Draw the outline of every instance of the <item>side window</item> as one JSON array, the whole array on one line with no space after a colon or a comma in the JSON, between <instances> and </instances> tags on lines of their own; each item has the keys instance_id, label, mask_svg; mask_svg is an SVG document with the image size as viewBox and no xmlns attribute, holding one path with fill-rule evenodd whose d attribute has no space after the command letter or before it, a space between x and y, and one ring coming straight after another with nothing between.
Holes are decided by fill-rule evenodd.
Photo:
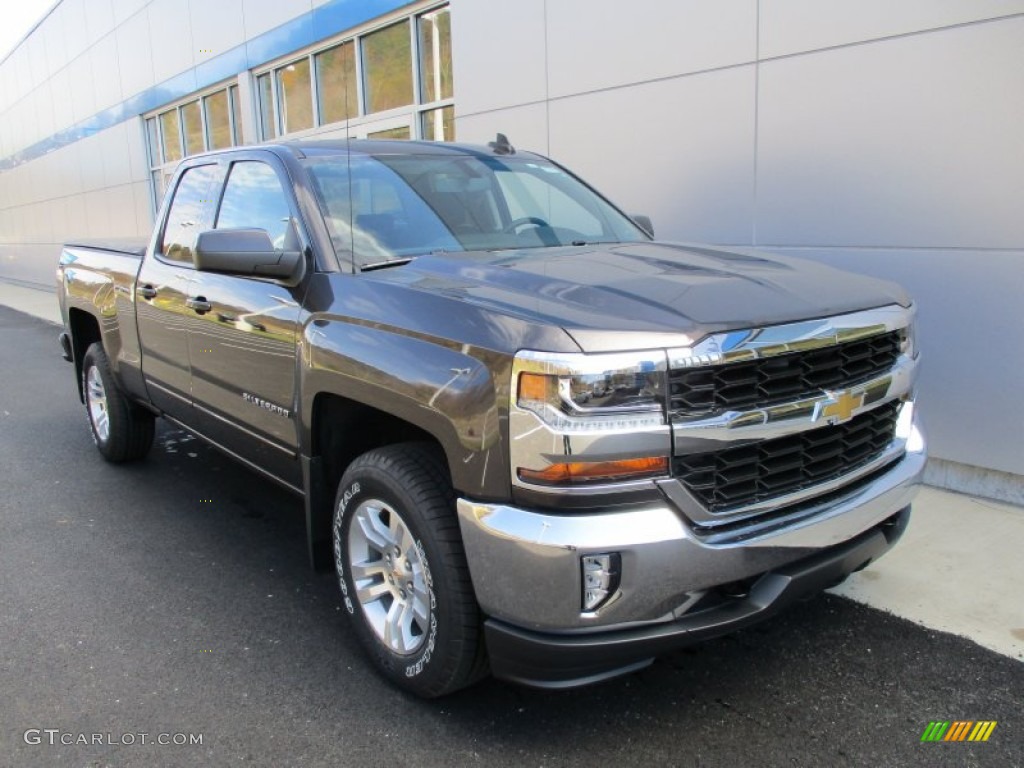
<instances>
[{"instance_id":1,"label":"side window","mask_svg":"<svg viewBox=\"0 0 1024 768\"><path fill-rule=\"evenodd\" d=\"M225 188L216 225L216 229L235 228L254 228L266 230L277 249L295 247L287 241L293 234L290 226L291 212L286 195L273 168L265 163L257 161L241 161L233 164Z\"/></svg>"},{"instance_id":2,"label":"side window","mask_svg":"<svg viewBox=\"0 0 1024 768\"><path fill-rule=\"evenodd\" d=\"M216 165L201 165L186 170L178 184L169 210L159 253L166 259L191 265L193 261L192 251L198 233L210 228L213 218L215 195L221 176L220 166Z\"/></svg>"}]
</instances>

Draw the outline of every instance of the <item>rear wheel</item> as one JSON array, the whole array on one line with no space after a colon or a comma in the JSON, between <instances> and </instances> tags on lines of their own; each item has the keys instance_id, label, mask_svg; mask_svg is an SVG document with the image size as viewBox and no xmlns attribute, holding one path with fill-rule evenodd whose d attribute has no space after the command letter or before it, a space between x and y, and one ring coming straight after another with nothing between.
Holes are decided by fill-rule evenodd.
<instances>
[{"instance_id":1,"label":"rear wheel","mask_svg":"<svg viewBox=\"0 0 1024 768\"><path fill-rule=\"evenodd\" d=\"M454 494L440 452L428 444L402 444L373 450L357 458L345 472L336 499L333 535L335 557L343 600L361 644L380 672L398 686L424 697L438 697L472 684L486 673L480 613L471 584L454 508Z\"/></svg>"},{"instance_id":2,"label":"rear wheel","mask_svg":"<svg viewBox=\"0 0 1024 768\"><path fill-rule=\"evenodd\" d=\"M147 454L153 442L155 430L155 420L152 414L137 407L127 400L117 387L105 351L100 343L93 343L83 357L82 378L86 409L94 442L104 458L111 462L119 463L140 459Z\"/></svg>"}]
</instances>

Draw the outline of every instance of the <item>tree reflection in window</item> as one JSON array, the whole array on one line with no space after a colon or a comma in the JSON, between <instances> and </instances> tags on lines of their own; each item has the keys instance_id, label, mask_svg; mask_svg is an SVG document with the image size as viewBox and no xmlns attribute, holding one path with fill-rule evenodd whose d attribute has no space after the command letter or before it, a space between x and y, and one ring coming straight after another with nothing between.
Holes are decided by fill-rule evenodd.
<instances>
[{"instance_id":1,"label":"tree reflection in window","mask_svg":"<svg viewBox=\"0 0 1024 768\"><path fill-rule=\"evenodd\" d=\"M414 99L411 46L408 22L402 22L369 34L362 39L362 52L366 109L369 114L412 104Z\"/></svg>"}]
</instances>

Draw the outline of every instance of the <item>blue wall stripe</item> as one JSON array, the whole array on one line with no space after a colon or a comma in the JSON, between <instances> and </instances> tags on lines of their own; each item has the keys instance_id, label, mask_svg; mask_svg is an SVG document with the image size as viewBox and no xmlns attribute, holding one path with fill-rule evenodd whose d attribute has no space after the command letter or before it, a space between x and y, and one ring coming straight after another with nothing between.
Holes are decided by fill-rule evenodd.
<instances>
[{"instance_id":1,"label":"blue wall stripe","mask_svg":"<svg viewBox=\"0 0 1024 768\"><path fill-rule=\"evenodd\" d=\"M50 136L0 161L0 171L8 170L132 118L150 111L250 69L258 67L272 60L340 33L409 4L409 0L331 0L323 5L202 63Z\"/></svg>"}]
</instances>

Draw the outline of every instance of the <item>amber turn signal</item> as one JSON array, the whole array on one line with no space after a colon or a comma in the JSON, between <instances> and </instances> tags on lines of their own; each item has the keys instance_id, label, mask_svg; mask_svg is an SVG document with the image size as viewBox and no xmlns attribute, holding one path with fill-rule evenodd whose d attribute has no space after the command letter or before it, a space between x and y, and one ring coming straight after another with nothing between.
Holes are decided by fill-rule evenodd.
<instances>
[{"instance_id":1,"label":"amber turn signal","mask_svg":"<svg viewBox=\"0 0 1024 768\"><path fill-rule=\"evenodd\" d=\"M550 400L557 381L553 377L542 374L525 372L520 374L518 392L518 402L528 401L543 402Z\"/></svg>"},{"instance_id":2,"label":"amber turn signal","mask_svg":"<svg viewBox=\"0 0 1024 768\"><path fill-rule=\"evenodd\" d=\"M523 481L546 485L556 485L613 482L637 479L668 474L668 457L647 457L643 458L598 462L579 462L557 463L540 470L518 468L518 476Z\"/></svg>"}]
</instances>

